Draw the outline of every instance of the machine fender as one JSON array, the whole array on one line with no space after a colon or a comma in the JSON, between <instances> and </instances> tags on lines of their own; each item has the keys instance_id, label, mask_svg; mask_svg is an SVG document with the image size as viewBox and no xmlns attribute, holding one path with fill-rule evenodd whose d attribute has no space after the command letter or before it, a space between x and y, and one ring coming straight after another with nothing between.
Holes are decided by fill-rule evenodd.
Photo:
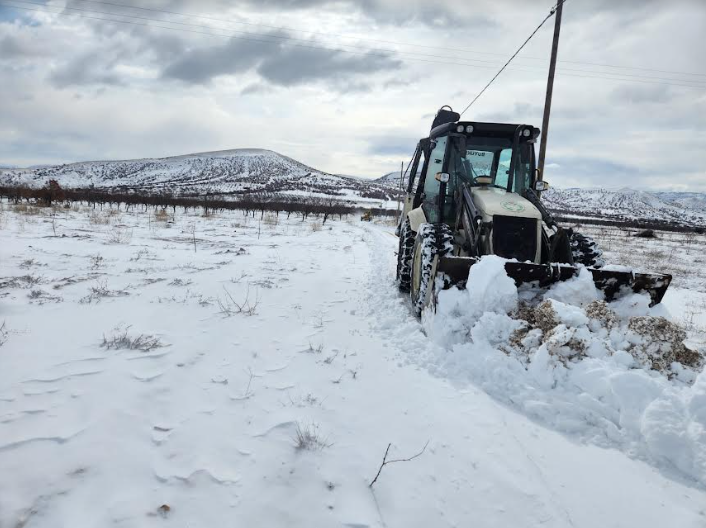
<instances>
[{"instance_id":1,"label":"machine fender","mask_svg":"<svg viewBox=\"0 0 706 528\"><path fill-rule=\"evenodd\" d=\"M424 212L421 207L411 210L408 214L411 229L415 232L418 232L420 225L427 222L426 216Z\"/></svg>"}]
</instances>

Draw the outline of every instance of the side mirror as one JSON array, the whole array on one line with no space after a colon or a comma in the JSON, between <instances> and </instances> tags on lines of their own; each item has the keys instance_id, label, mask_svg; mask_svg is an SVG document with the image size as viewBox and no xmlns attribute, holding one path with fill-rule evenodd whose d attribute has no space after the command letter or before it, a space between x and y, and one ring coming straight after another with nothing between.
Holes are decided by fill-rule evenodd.
<instances>
[{"instance_id":1,"label":"side mirror","mask_svg":"<svg viewBox=\"0 0 706 528\"><path fill-rule=\"evenodd\" d=\"M448 183L450 177L448 173L447 173L440 172L436 173L435 178L436 180L442 183Z\"/></svg>"},{"instance_id":2,"label":"side mirror","mask_svg":"<svg viewBox=\"0 0 706 528\"><path fill-rule=\"evenodd\" d=\"M535 190L538 191L545 191L549 189L549 183L545 181L541 180L535 182Z\"/></svg>"}]
</instances>

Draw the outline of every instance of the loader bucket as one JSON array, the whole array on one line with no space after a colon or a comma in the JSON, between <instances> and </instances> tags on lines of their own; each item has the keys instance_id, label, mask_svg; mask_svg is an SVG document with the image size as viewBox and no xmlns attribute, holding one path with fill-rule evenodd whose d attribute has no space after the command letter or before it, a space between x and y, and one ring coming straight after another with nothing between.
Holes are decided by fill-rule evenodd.
<instances>
[{"instance_id":1,"label":"loader bucket","mask_svg":"<svg viewBox=\"0 0 706 528\"><path fill-rule=\"evenodd\" d=\"M660 303L672 279L672 275L664 274L651 274L635 273L628 271L617 271L588 268L592 275L596 287L604 292L606 300L610 301L616 298L620 292L627 288L636 293L647 292L651 299L650 307ZM567 280L578 274L579 268L571 265L554 263L546 264L507 262L505 268L507 275L515 280L516 285L535 282L541 287L545 287L557 282ZM451 281L450 285L464 287L470 269L479 259L472 257L455 257L447 256L440 259L437 265L437 273L445 273Z\"/></svg>"}]
</instances>

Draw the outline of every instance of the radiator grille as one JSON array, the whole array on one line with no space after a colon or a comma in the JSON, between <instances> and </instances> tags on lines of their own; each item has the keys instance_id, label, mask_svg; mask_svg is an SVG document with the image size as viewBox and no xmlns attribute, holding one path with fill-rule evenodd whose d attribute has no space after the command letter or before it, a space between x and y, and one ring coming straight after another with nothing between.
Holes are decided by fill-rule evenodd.
<instances>
[{"instance_id":1,"label":"radiator grille","mask_svg":"<svg viewBox=\"0 0 706 528\"><path fill-rule=\"evenodd\" d=\"M493 216L493 243L494 253L499 256L510 259L514 258L521 262L528 261L534 261L537 245L537 219L503 216Z\"/></svg>"}]
</instances>

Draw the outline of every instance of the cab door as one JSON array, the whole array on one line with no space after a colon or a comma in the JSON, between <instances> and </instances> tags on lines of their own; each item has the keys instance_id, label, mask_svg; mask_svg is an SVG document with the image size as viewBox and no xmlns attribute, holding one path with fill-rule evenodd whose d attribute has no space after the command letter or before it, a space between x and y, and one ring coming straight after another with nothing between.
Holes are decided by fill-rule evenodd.
<instances>
[{"instance_id":1,"label":"cab door","mask_svg":"<svg viewBox=\"0 0 706 528\"><path fill-rule=\"evenodd\" d=\"M439 206L439 201L440 183L435 177L437 173L443 172L448 140L448 136L442 136L435 140L435 145L430 153L426 172L424 176L424 185L422 197L422 207L424 211L428 222L433 223L439 221L439 216L438 212Z\"/></svg>"}]
</instances>

